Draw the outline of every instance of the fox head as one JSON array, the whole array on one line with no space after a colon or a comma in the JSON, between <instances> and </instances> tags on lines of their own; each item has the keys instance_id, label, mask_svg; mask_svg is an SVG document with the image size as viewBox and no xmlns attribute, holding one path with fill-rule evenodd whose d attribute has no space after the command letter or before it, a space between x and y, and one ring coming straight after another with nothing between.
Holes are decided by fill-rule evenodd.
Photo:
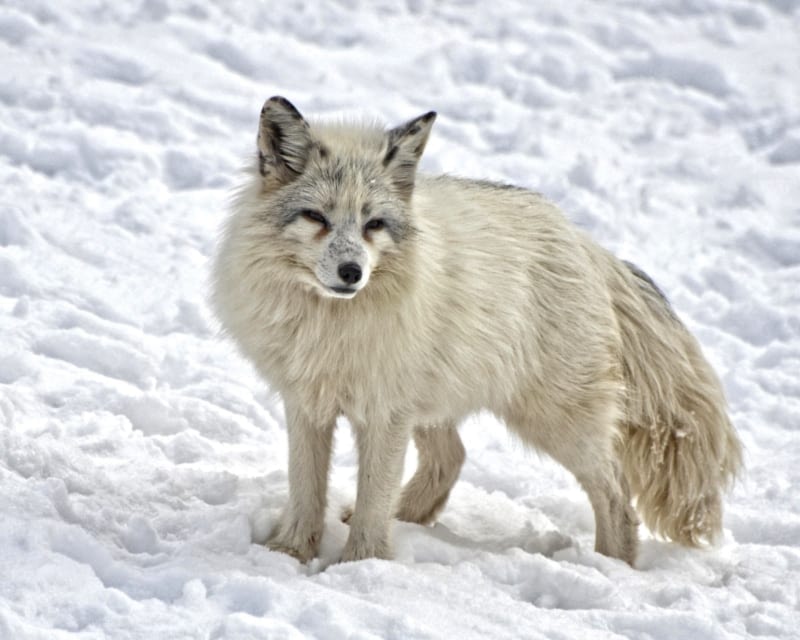
<instances>
[{"instance_id":1,"label":"fox head","mask_svg":"<svg viewBox=\"0 0 800 640\"><path fill-rule=\"evenodd\" d=\"M426 144L436 113L431 111L387 132L377 127L342 124L309 124L292 104L283 97L273 97L266 101L261 111L257 141L262 208L280 240L281 255L299 281L309 285L322 296L347 299L353 297L368 285L372 276L389 267L393 255L398 255L416 231L409 211L418 162Z\"/></svg>"}]
</instances>

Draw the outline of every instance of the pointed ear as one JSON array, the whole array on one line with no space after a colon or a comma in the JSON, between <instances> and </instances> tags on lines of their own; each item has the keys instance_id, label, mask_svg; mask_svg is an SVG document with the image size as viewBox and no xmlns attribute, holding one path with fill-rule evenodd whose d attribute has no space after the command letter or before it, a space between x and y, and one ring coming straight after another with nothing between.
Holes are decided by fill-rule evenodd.
<instances>
[{"instance_id":1,"label":"pointed ear","mask_svg":"<svg viewBox=\"0 0 800 640\"><path fill-rule=\"evenodd\" d=\"M383 165L391 175L394 184L401 196L407 199L411 197L418 162L424 150L431 128L436 117L436 112L431 111L389 131L387 135L387 147L383 161Z\"/></svg>"},{"instance_id":2,"label":"pointed ear","mask_svg":"<svg viewBox=\"0 0 800 640\"><path fill-rule=\"evenodd\" d=\"M291 103L283 97L276 96L267 100L261 111L257 143L259 155L259 170L269 188L276 188L292 181L304 170L312 145L312 140L308 123Z\"/></svg>"}]
</instances>

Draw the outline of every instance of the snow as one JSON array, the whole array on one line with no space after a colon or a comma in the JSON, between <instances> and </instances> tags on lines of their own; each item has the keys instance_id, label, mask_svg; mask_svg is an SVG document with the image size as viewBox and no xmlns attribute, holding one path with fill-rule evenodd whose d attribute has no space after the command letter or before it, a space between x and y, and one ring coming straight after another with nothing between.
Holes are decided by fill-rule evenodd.
<instances>
[{"instance_id":1,"label":"snow","mask_svg":"<svg viewBox=\"0 0 800 640\"><path fill-rule=\"evenodd\" d=\"M19 640L77 638L673 638L800 637L800 6L796 0L665 0L559 3L518 1L237 3L159 0L135 2L7 0L0 7L0 521L0 638ZM207 304L209 262L239 169L254 147L257 114L265 97L284 94L305 113L332 117L349 112L395 124L433 108L440 113L423 162L424 169L517 183L546 193L601 243L650 272L696 335L725 383L733 418L746 448L746 472L726 500L725 539L714 549L689 550L653 538L645 531L636 570L594 553L592 509L573 478L553 462L521 449L489 415L474 416L462 429L469 457L446 510L433 528L395 523L396 560L336 564L348 531L337 514L355 495L356 460L347 424L339 425L322 556L306 566L262 546L287 496L286 441L281 404L219 334Z\"/></svg>"}]
</instances>

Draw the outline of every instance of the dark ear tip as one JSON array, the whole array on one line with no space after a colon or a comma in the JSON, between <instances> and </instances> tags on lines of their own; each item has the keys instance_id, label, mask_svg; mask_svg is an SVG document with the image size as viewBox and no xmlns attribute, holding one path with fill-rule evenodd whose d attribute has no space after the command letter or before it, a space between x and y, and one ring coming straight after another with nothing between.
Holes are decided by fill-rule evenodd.
<instances>
[{"instance_id":1,"label":"dark ear tip","mask_svg":"<svg viewBox=\"0 0 800 640\"><path fill-rule=\"evenodd\" d=\"M423 122L427 123L434 120L437 116L437 112L435 111L429 111L429 112L422 116L422 118L421 118Z\"/></svg>"},{"instance_id":2,"label":"dark ear tip","mask_svg":"<svg viewBox=\"0 0 800 640\"><path fill-rule=\"evenodd\" d=\"M282 96L271 96L264 104L262 108L262 114L271 107L278 107L288 112L297 118L301 118L300 114L296 108L292 103Z\"/></svg>"}]
</instances>

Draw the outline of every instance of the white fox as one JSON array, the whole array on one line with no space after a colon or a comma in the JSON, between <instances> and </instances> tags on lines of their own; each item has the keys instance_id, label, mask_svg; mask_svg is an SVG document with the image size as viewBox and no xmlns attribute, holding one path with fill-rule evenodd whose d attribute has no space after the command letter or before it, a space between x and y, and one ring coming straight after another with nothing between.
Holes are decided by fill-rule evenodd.
<instances>
[{"instance_id":1,"label":"white fox","mask_svg":"<svg viewBox=\"0 0 800 640\"><path fill-rule=\"evenodd\" d=\"M417 174L417 164L436 116L432 111L387 132L374 125L308 123L287 100L275 96L263 105L252 172L237 197L215 265L214 305L224 328L284 402L289 443L289 502L267 544L307 562L317 553L323 529L333 429L338 416L346 415L354 429L359 458L357 497L342 560L391 557L391 517L428 524L444 506L465 457L456 426L467 415L485 409L494 413L527 444L553 457L574 474L588 495L596 520L595 550L633 564L636 558L638 513L652 531L690 546L714 539L721 529L721 493L742 464L740 444L727 416L720 383L692 337L647 275L598 246L541 196L526 190L487 182ZM404 455L412 434L419 451L419 469L400 493Z\"/></svg>"}]
</instances>

